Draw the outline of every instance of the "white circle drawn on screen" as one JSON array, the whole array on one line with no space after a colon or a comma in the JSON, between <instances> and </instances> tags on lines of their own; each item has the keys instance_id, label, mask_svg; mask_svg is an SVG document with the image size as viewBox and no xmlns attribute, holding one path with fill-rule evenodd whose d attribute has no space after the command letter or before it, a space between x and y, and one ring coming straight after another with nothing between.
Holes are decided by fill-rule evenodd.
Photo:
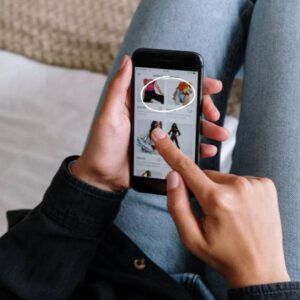
<instances>
[{"instance_id":1,"label":"white circle drawn on screen","mask_svg":"<svg viewBox=\"0 0 300 300\"><path fill-rule=\"evenodd\" d=\"M174 77L166 75L167 76L161 76L154 79L149 82L145 85L143 87L141 90L140 97L141 101L145 107L151 111L161 113L166 113L176 111L178 111L187 107L192 104L195 100L196 95L195 90L192 84L186 80L182 78L176 77ZM189 102L189 103L173 109L168 110L160 110L152 108L145 103L143 99L144 94L144 90L148 87L147 86L160 79L173 80L177 80L183 82L184 82L190 86L192 90L193 97Z\"/></svg>"}]
</instances>

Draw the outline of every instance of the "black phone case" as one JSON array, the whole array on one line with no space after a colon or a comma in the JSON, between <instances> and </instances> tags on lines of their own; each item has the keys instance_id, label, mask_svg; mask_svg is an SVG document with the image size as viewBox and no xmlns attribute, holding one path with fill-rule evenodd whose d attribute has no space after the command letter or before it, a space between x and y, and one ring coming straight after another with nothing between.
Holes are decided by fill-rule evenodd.
<instances>
[{"instance_id":1,"label":"black phone case","mask_svg":"<svg viewBox=\"0 0 300 300\"><path fill-rule=\"evenodd\" d=\"M135 51L132 56L133 68L133 72L131 86L131 98L132 104L130 150L130 184L132 188L139 192L157 194L162 195L166 195L166 180L162 179L148 178L136 176L133 176L134 140L134 119L135 107L134 103L135 99L135 67L143 67L164 69L185 70L197 71L199 73L198 80L198 98L195 100L198 101L197 109L196 132L201 132L200 123L201 125L202 105L202 93L203 71L204 67L203 60L200 54L193 52L156 49L140 48ZM201 138L200 134L196 134L195 139L196 139L195 152L195 163L199 164L200 157L200 153L199 153Z\"/></svg>"}]
</instances>

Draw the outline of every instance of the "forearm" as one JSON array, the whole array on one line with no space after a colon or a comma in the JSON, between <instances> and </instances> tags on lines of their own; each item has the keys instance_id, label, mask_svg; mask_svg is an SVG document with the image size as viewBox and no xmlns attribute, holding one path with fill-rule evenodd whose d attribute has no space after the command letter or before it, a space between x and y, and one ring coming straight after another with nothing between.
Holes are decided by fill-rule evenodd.
<instances>
[{"instance_id":1,"label":"forearm","mask_svg":"<svg viewBox=\"0 0 300 300\"><path fill-rule=\"evenodd\" d=\"M87 267L94 255L101 238L114 219L118 211L120 203L125 193L110 193L99 190L77 179L69 173L67 166L68 162L76 157L65 160L53 180L44 197L43 201L21 222L15 226L0 239L0 281L1 285L17 296L28 299L64 299L70 296L75 288L84 277Z\"/></svg>"}]
</instances>

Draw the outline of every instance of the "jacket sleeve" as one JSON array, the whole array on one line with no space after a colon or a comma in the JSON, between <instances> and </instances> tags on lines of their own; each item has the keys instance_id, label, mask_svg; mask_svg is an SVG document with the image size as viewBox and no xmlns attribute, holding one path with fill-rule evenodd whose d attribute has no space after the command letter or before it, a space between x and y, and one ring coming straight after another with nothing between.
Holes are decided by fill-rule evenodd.
<instances>
[{"instance_id":1,"label":"jacket sleeve","mask_svg":"<svg viewBox=\"0 0 300 300\"><path fill-rule=\"evenodd\" d=\"M93 258L98 245L107 228L111 225L119 209L121 201L125 195L125 192L113 193L100 190L89 185L72 176L68 169L68 163L77 158L73 156L65 159L46 192L43 201L20 222L9 230L0 240L0 299L14 299L12 295L24 299L67 299L84 278L88 265Z\"/></svg>"},{"instance_id":2,"label":"jacket sleeve","mask_svg":"<svg viewBox=\"0 0 300 300\"><path fill-rule=\"evenodd\" d=\"M229 300L300 300L300 282L283 282L281 283L268 284L262 285L250 286L237 289L233 289L229 290L228 295Z\"/></svg>"}]
</instances>

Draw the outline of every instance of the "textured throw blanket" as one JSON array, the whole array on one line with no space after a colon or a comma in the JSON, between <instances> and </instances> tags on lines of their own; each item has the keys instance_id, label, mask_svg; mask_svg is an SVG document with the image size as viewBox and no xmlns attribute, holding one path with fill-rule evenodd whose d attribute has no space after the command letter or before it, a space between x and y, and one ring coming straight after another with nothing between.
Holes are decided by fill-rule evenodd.
<instances>
[{"instance_id":1,"label":"textured throw blanket","mask_svg":"<svg viewBox=\"0 0 300 300\"><path fill-rule=\"evenodd\" d=\"M11 51L44 63L68 68L83 69L106 74L109 70L135 10L140 0L0 0L0 49ZM241 80L236 80L231 94L228 107L228 114L238 117L240 102Z\"/></svg>"},{"instance_id":2,"label":"textured throw blanket","mask_svg":"<svg viewBox=\"0 0 300 300\"><path fill-rule=\"evenodd\" d=\"M48 64L61 66L71 68L77 68L106 73L109 69L125 32L130 22L132 15L135 10L139 0L0 0L0 48L13 52L21 54L28 57Z\"/></svg>"}]
</instances>

